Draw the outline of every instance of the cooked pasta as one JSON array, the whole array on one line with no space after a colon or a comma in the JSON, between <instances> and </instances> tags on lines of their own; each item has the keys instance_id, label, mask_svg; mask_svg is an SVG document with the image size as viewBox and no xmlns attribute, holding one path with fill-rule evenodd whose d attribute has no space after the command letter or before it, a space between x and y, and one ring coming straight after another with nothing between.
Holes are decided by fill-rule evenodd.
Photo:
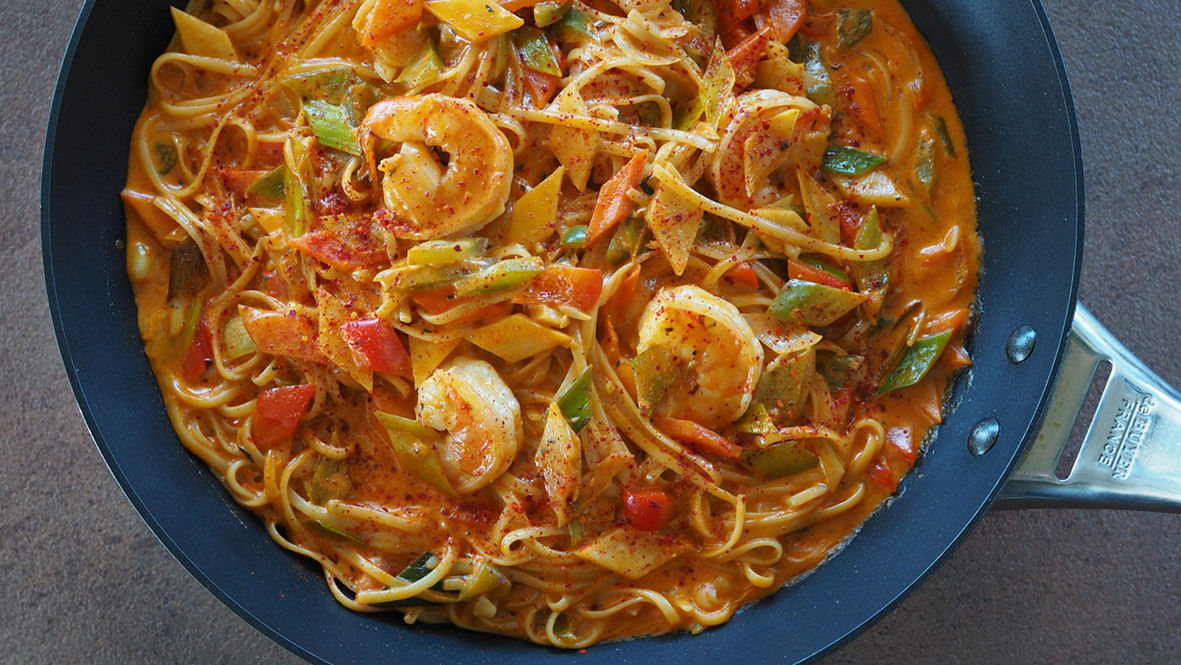
<instances>
[{"instance_id":1,"label":"cooked pasta","mask_svg":"<svg viewBox=\"0 0 1181 665\"><path fill-rule=\"evenodd\" d=\"M697 632L729 620L740 607L811 570L839 548L896 488L940 416L950 379L969 362L964 346L978 264L974 203L963 133L936 62L894 0L288 0L195 0L173 14L178 36L150 70L150 97L134 132L127 187L128 271L136 291L140 330L180 441L215 472L235 500L256 512L277 544L317 562L335 599L356 611L399 610L407 622L445 622L567 648L673 630Z\"/></svg>"}]
</instances>

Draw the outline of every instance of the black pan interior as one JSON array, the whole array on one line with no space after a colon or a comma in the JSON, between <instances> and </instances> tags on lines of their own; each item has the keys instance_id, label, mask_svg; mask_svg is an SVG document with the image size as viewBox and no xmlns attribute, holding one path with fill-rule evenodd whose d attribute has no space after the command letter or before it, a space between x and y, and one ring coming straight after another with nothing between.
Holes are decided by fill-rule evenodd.
<instances>
[{"instance_id":1,"label":"black pan interior","mask_svg":"<svg viewBox=\"0 0 1181 665\"><path fill-rule=\"evenodd\" d=\"M730 623L696 637L674 636L598 646L577 657L583 665L647 663L655 656L670 662L715 664L724 652L736 663L792 663L810 659L837 646L898 601L946 555L986 509L1034 428L1060 355L1073 310L1082 244L1082 187L1079 145L1065 73L1042 8L1031 0L903 0L945 70L968 132L985 253L974 342L975 367L956 387L956 409L891 506L874 517L844 551L801 582L745 610ZM559 652L446 627L404 626L397 616L358 615L342 608L329 595L315 566L273 545L254 516L234 504L201 463L182 448L171 430L137 333L134 306L124 267L123 216L118 193L124 184L131 128L143 104L148 67L172 35L166 3L159 0L92 0L86 4L63 66L48 130L42 185L42 238L47 289L62 356L82 412L115 478L162 543L208 588L238 614L288 648L312 661L338 664L403 659L413 662L520 663L557 657ZM1040 337L1032 357L1018 366L1005 357L1005 340L1021 325L1030 325ZM1001 432L995 447L982 457L970 455L966 443L971 428L984 418L996 418Z\"/></svg>"}]
</instances>

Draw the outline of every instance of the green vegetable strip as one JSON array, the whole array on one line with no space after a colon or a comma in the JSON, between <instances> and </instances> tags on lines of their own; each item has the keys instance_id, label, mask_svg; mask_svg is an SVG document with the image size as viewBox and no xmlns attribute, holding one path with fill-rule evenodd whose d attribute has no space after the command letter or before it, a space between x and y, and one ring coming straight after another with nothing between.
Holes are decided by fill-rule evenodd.
<instances>
[{"instance_id":1,"label":"green vegetable strip","mask_svg":"<svg viewBox=\"0 0 1181 665\"><path fill-rule=\"evenodd\" d=\"M535 25L540 28L548 26L559 21L567 14L570 9L570 2L561 2L554 0L544 0L534 5L533 12Z\"/></svg>"},{"instance_id":2,"label":"green vegetable strip","mask_svg":"<svg viewBox=\"0 0 1181 665\"><path fill-rule=\"evenodd\" d=\"M953 331L948 330L943 332L921 338L908 348L903 356L877 391L877 395L882 395L895 390L916 384L924 377L942 354L949 342Z\"/></svg>"},{"instance_id":3,"label":"green vegetable strip","mask_svg":"<svg viewBox=\"0 0 1181 665\"><path fill-rule=\"evenodd\" d=\"M872 11L867 9L854 9L840 9L838 17L838 26L837 31L838 35L837 46L841 49L846 49L852 47L866 37L872 30Z\"/></svg>"},{"instance_id":4,"label":"green vegetable strip","mask_svg":"<svg viewBox=\"0 0 1181 665\"><path fill-rule=\"evenodd\" d=\"M561 412L576 433L580 432L590 421L591 416L590 393L591 369L589 365L576 380L564 391L557 398L557 404Z\"/></svg>"},{"instance_id":5,"label":"green vegetable strip","mask_svg":"<svg viewBox=\"0 0 1181 665\"><path fill-rule=\"evenodd\" d=\"M929 113L928 118L941 142L943 148L948 155L953 158L958 158L955 146L951 138L945 120L940 116Z\"/></svg>"},{"instance_id":6,"label":"green vegetable strip","mask_svg":"<svg viewBox=\"0 0 1181 665\"><path fill-rule=\"evenodd\" d=\"M802 262L816 268L837 279L847 283L851 283L849 275L843 270L837 267L831 265L811 256L805 256L801 255L799 258Z\"/></svg>"},{"instance_id":7,"label":"green vegetable strip","mask_svg":"<svg viewBox=\"0 0 1181 665\"><path fill-rule=\"evenodd\" d=\"M639 251L645 227L645 221L639 217L632 217L623 222L612 237L606 253L606 258L610 264L617 265L633 257Z\"/></svg>"},{"instance_id":8,"label":"green vegetable strip","mask_svg":"<svg viewBox=\"0 0 1181 665\"><path fill-rule=\"evenodd\" d=\"M566 248L577 249L585 248L586 243L587 225L578 225L568 229L562 234L561 241L561 246Z\"/></svg>"},{"instance_id":9,"label":"green vegetable strip","mask_svg":"<svg viewBox=\"0 0 1181 665\"><path fill-rule=\"evenodd\" d=\"M445 265L482 255L488 251L490 244L486 238L478 237L449 240L429 240L410 248L407 252L407 260L410 265Z\"/></svg>"},{"instance_id":10,"label":"green vegetable strip","mask_svg":"<svg viewBox=\"0 0 1181 665\"><path fill-rule=\"evenodd\" d=\"M825 153L822 164L822 168L828 171L848 175L860 175L876 168L886 161L886 157L872 153L862 151L842 145L829 146Z\"/></svg>"},{"instance_id":11,"label":"green vegetable strip","mask_svg":"<svg viewBox=\"0 0 1181 665\"><path fill-rule=\"evenodd\" d=\"M345 67L335 67L294 75L283 79L282 84L297 94L304 100L315 99L324 101L331 104L340 104L352 86L362 83L361 79L350 69Z\"/></svg>"},{"instance_id":12,"label":"green vegetable strip","mask_svg":"<svg viewBox=\"0 0 1181 665\"><path fill-rule=\"evenodd\" d=\"M819 42L807 41L802 43L801 61L804 66L805 76L806 96L812 101L820 105L836 106L836 100L835 91L821 49Z\"/></svg>"},{"instance_id":13,"label":"green vegetable strip","mask_svg":"<svg viewBox=\"0 0 1181 665\"><path fill-rule=\"evenodd\" d=\"M304 104L304 109L314 133L322 145L355 155L360 155L361 151L357 140L349 123L349 114L343 107L316 100L309 100Z\"/></svg>"},{"instance_id":14,"label":"green vegetable strip","mask_svg":"<svg viewBox=\"0 0 1181 665\"><path fill-rule=\"evenodd\" d=\"M915 169L915 176L924 191L929 195L932 189L936 175L935 154L935 141L925 129L921 134L916 152Z\"/></svg>"},{"instance_id":15,"label":"green vegetable strip","mask_svg":"<svg viewBox=\"0 0 1181 665\"><path fill-rule=\"evenodd\" d=\"M361 545L366 545L365 541L355 535L340 529L320 520L316 520L315 523L322 529L332 534Z\"/></svg>"},{"instance_id":16,"label":"green vegetable strip","mask_svg":"<svg viewBox=\"0 0 1181 665\"><path fill-rule=\"evenodd\" d=\"M566 13L552 28L557 39L567 42L574 42L597 41L593 22L589 16L576 7L571 6Z\"/></svg>"},{"instance_id":17,"label":"green vegetable strip","mask_svg":"<svg viewBox=\"0 0 1181 665\"><path fill-rule=\"evenodd\" d=\"M284 175L285 167L281 164L256 180L247 188L247 192L275 198L281 198L284 194Z\"/></svg>"},{"instance_id":18,"label":"green vegetable strip","mask_svg":"<svg viewBox=\"0 0 1181 665\"><path fill-rule=\"evenodd\" d=\"M524 26L513 31L513 38L523 65L535 71L561 77L562 73L544 32L534 26Z\"/></svg>"},{"instance_id":19,"label":"green vegetable strip","mask_svg":"<svg viewBox=\"0 0 1181 665\"><path fill-rule=\"evenodd\" d=\"M443 70L443 64L433 40L427 40L410 64L405 67L396 80L396 82L405 84L408 88L418 89L431 83L437 79Z\"/></svg>"},{"instance_id":20,"label":"green vegetable strip","mask_svg":"<svg viewBox=\"0 0 1181 665\"><path fill-rule=\"evenodd\" d=\"M508 53L509 45L507 33L503 33L497 36L497 48L493 68L491 74L491 78L497 78L504 72L508 61Z\"/></svg>"},{"instance_id":21,"label":"green vegetable strip","mask_svg":"<svg viewBox=\"0 0 1181 665\"><path fill-rule=\"evenodd\" d=\"M538 275L544 270L544 263L539 257L527 257L502 260L475 274L465 278L456 284L456 293L461 296L497 291L518 286Z\"/></svg>"},{"instance_id":22,"label":"green vegetable strip","mask_svg":"<svg viewBox=\"0 0 1181 665\"><path fill-rule=\"evenodd\" d=\"M805 447L803 441L786 441L763 448L758 448L744 455L741 461L749 467L757 475L766 480L781 478L795 474L815 467L819 462L819 458Z\"/></svg>"},{"instance_id":23,"label":"green vegetable strip","mask_svg":"<svg viewBox=\"0 0 1181 665\"><path fill-rule=\"evenodd\" d=\"M864 298L861 294L793 278L787 282L768 309L768 313L779 319L798 321L810 326L825 326L834 322L861 304Z\"/></svg>"}]
</instances>

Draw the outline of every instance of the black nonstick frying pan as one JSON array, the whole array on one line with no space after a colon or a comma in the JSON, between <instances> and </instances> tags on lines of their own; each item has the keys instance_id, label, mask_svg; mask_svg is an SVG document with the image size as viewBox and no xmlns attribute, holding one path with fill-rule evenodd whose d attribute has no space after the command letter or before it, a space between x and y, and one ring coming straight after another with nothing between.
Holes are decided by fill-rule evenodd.
<instances>
[{"instance_id":1,"label":"black nonstick frying pan","mask_svg":"<svg viewBox=\"0 0 1181 665\"><path fill-rule=\"evenodd\" d=\"M1130 388L1127 380L1154 382L1084 314L1074 316L1082 237L1082 177L1077 133L1062 65L1040 8L1027 0L914 0L904 3L942 64L968 133L985 253L979 292L980 314L972 343L976 366L955 388L956 408L892 505L871 519L849 547L802 582L744 611L728 624L696 637L677 636L603 645L578 656L580 663L717 662L723 652L736 663L799 662L832 649L890 607L939 563L1004 489L1007 498L1027 503L1099 499L1110 505L1165 507L1180 481L1167 465L1175 394L1165 388ZM313 565L274 546L252 514L235 506L201 463L182 449L168 423L136 330L134 305L124 269L122 208L117 195L124 182L130 131L143 103L148 66L170 39L172 26L162 0L96 0L86 4L63 69L50 122L42 189L43 241L47 287L61 350L82 412L111 470L150 527L192 573L239 614L292 651L319 663L388 661L471 663L531 662L562 655L510 639L472 634L447 627L405 627L397 617L357 615L333 601ZM1045 471L1093 373L1097 352L1114 356L1115 370L1075 475L1065 484ZM1041 442L1015 477L1005 483L1044 422ZM1130 494L1126 489L1143 471L1165 471ZM1062 376L1053 410L1050 391L1059 372Z\"/></svg>"}]
</instances>

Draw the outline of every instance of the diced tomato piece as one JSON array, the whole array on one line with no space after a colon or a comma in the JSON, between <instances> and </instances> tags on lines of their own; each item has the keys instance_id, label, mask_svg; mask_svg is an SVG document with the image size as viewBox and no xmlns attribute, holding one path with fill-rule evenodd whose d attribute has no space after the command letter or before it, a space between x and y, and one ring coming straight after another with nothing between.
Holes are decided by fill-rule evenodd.
<instances>
[{"instance_id":1,"label":"diced tomato piece","mask_svg":"<svg viewBox=\"0 0 1181 665\"><path fill-rule=\"evenodd\" d=\"M850 289L850 284L831 274L802 261L795 259L788 259L788 270L789 278L802 280L846 290Z\"/></svg>"},{"instance_id":2,"label":"diced tomato piece","mask_svg":"<svg viewBox=\"0 0 1181 665\"><path fill-rule=\"evenodd\" d=\"M182 376L188 379L193 379L198 377L213 363L212 342L211 330L203 318L198 324L194 333L193 339L182 361L181 370Z\"/></svg>"},{"instance_id":3,"label":"diced tomato piece","mask_svg":"<svg viewBox=\"0 0 1181 665\"><path fill-rule=\"evenodd\" d=\"M680 442L687 444L699 452L709 454L728 459L738 459L742 449L737 444L727 439L716 432L693 421L662 417L657 417L653 419L653 424L671 438Z\"/></svg>"},{"instance_id":4,"label":"diced tomato piece","mask_svg":"<svg viewBox=\"0 0 1181 665\"><path fill-rule=\"evenodd\" d=\"M301 420L308 412L316 391L315 386L302 384L270 389L262 392L256 403L252 424L252 433L255 444L260 448L269 448L291 437L295 432Z\"/></svg>"},{"instance_id":5,"label":"diced tomato piece","mask_svg":"<svg viewBox=\"0 0 1181 665\"><path fill-rule=\"evenodd\" d=\"M600 269L582 268L564 264L553 264L528 282L524 290L514 298L514 303L525 304L567 305L588 313L598 302L602 289L602 273Z\"/></svg>"},{"instance_id":6,"label":"diced tomato piece","mask_svg":"<svg viewBox=\"0 0 1181 665\"><path fill-rule=\"evenodd\" d=\"M342 334L349 347L368 368L376 372L383 372L412 378L411 364L408 354L395 329L379 317L346 322L342 327Z\"/></svg>"},{"instance_id":7,"label":"diced tomato piece","mask_svg":"<svg viewBox=\"0 0 1181 665\"><path fill-rule=\"evenodd\" d=\"M639 185L644 169L648 153L644 151L636 154L614 175L600 188L598 198L589 223L586 236L588 245L592 245L595 241L609 233L624 219L631 213L634 204L627 194L630 189Z\"/></svg>"},{"instance_id":8,"label":"diced tomato piece","mask_svg":"<svg viewBox=\"0 0 1181 665\"><path fill-rule=\"evenodd\" d=\"M755 290L759 288L760 282L755 270L749 262L744 261L736 264L726 272L724 277L729 280L734 284L750 290Z\"/></svg>"},{"instance_id":9,"label":"diced tomato piece","mask_svg":"<svg viewBox=\"0 0 1181 665\"><path fill-rule=\"evenodd\" d=\"M896 491L898 482L889 466L883 457L879 455L875 463L866 472L869 477L884 487L892 493Z\"/></svg>"},{"instance_id":10,"label":"diced tomato piece","mask_svg":"<svg viewBox=\"0 0 1181 665\"><path fill-rule=\"evenodd\" d=\"M643 531L655 531L668 524L675 512L675 507L673 499L665 490L655 487L639 487L626 490L624 496L624 512L625 518L630 526Z\"/></svg>"}]
</instances>

